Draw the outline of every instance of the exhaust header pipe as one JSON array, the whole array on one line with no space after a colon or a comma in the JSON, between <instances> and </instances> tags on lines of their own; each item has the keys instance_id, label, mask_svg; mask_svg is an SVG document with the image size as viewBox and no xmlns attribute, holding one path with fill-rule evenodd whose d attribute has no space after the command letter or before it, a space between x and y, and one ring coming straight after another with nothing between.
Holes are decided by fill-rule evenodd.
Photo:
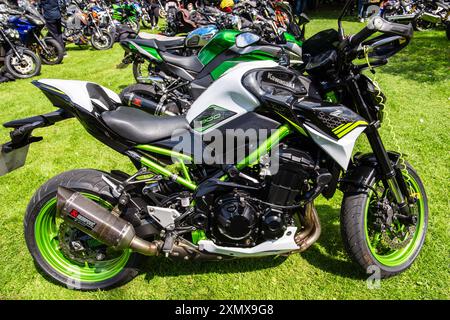
<instances>
[{"instance_id":1,"label":"exhaust header pipe","mask_svg":"<svg viewBox=\"0 0 450 320\"><path fill-rule=\"evenodd\" d=\"M118 250L131 249L142 254L151 256L159 254L159 244L156 242L149 242L136 236L134 227L128 222L121 218L116 216L103 207L79 193L64 187L60 186L57 192L57 214L68 224L82 231L101 242Z\"/></svg>"}]
</instances>

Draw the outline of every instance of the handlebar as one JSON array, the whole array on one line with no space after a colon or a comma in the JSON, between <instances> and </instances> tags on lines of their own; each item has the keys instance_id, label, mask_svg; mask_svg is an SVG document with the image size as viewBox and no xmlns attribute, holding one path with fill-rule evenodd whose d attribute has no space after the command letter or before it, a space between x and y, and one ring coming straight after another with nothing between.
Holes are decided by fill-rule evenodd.
<instances>
[{"instance_id":1,"label":"handlebar","mask_svg":"<svg viewBox=\"0 0 450 320\"><path fill-rule=\"evenodd\" d=\"M397 35L407 38L409 40L413 35L413 29L410 24L406 25L387 21L380 16L376 16L370 19L366 27L356 34L349 38L349 44L353 47L357 46L369 37L375 33L378 32L390 34Z\"/></svg>"}]
</instances>

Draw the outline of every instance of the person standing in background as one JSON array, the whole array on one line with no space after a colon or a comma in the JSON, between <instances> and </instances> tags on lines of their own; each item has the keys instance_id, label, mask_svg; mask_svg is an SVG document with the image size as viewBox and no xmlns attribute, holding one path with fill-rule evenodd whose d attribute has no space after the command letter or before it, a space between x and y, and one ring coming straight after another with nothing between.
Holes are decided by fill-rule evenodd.
<instances>
[{"instance_id":1,"label":"person standing in background","mask_svg":"<svg viewBox=\"0 0 450 320\"><path fill-rule=\"evenodd\" d=\"M295 0L294 12L297 16L298 15L302 14L305 8L306 0Z\"/></svg>"},{"instance_id":2,"label":"person standing in background","mask_svg":"<svg viewBox=\"0 0 450 320\"><path fill-rule=\"evenodd\" d=\"M160 13L160 6L158 1L156 0L149 0L149 14L152 27L152 30L158 28L159 17Z\"/></svg>"},{"instance_id":3,"label":"person standing in background","mask_svg":"<svg viewBox=\"0 0 450 320\"><path fill-rule=\"evenodd\" d=\"M363 11L365 2L367 1L363 0L358 0L358 17L359 21L363 23L364 21L364 13Z\"/></svg>"},{"instance_id":4,"label":"person standing in background","mask_svg":"<svg viewBox=\"0 0 450 320\"><path fill-rule=\"evenodd\" d=\"M39 4L39 8L41 11L45 20L47 29L52 37L61 44L64 49L64 54L66 55L65 45L62 34L61 11L60 0L40 0Z\"/></svg>"}]
</instances>

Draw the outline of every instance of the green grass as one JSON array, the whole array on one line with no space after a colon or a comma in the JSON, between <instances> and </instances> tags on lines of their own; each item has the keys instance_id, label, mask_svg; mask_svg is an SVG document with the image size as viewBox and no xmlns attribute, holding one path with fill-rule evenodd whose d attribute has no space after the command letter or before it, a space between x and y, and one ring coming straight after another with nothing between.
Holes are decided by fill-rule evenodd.
<instances>
[{"instance_id":1,"label":"green grass","mask_svg":"<svg viewBox=\"0 0 450 320\"><path fill-rule=\"evenodd\" d=\"M339 228L339 210L342 196L339 192L332 201L318 200L317 205L323 228L319 241L303 254L291 256L285 260L269 258L218 263L194 263L172 262L162 258L149 258L140 275L128 284L111 291L75 292L47 281L36 269L24 242L22 221L26 206L34 191L47 180L60 172L76 168L121 169L131 172L132 168L126 159L90 137L74 119L37 131L45 137L44 141L31 146L26 166L0 178L0 299L267 299L449 299L449 153L449 117L450 113L449 44L441 30L417 34L409 47L393 58L388 66L378 69L377 78L388 99L387 107L400 148L422 176L428 193L430 208L430 224L425 246L411 269L396 277L382 281L380 289L368 290L365 280L366 276L347 258L341 242ZM68 58L59 66L44 66L40 78L80 79L93 81L117 91L132 81L131 69L119 70L115 68L123 56L123 50L117 44L112 50L101 52L70 47ZM52 111L54 109L45 97L27 79L0 85L0 122ZM335 14L315 15L308 29L310 35L322 29L336 27ZM396 149L391 132L384 126L381 131L386 145L389 149ZM345 23L348 33L361 29L361 24L349 21ZM0 128L0 142L8 140L8 130ZM362 141L358 146L367 149Z\"/></svg>"}]
</instances>

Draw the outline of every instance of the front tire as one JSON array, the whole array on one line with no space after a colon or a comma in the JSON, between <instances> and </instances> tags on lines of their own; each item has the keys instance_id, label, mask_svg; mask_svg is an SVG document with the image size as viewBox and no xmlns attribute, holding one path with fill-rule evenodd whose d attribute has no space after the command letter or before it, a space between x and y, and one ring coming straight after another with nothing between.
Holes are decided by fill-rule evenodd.
<instances>
[{"instance_id":1,"label":"front tire","mask_svg":"<svg viewBox=\"0 0 450 320\"><path fill-rule=\"evenodd\" d=\"M35 53L28 49L22 49L18 48L16 49L22 53L22 60L18 57L12 52L8 53L5 58L5 70L16 78L23 79L33 77L39 74L41 69L41 61L39 57Z\"/></svg>"},{"instance_id":2,"label":"front tire","mask_svg":"<svg viewBox=\"0 0 450 320\"><path fill-rule=\"evenodd\" d=\"M40 187L36 192L28 205L24 221L24 233L27 246L38 268L52 280L71 289L88 290L107 289L119 286L133 279L138 273L138 266L142 258L139 254L126 250L118 252L106 247L87 235L73 228L68 228L61 223L62 219L56 218L56 194L58 186L64 186L83 193L87 197L108 208L112 208L115 203L108 186L102 179L102 172L84 169L65 172L53 178ZM91 255L95 256L95 250L105 254L104 258L98 261L81 261L85 256L85 252L81 253L71 252L70 248L71 242L76 240L83 244Z\"/></svg>"},{"instance_id":3,"label":"front tire","mask_svg":"<svg viewBox=\"0 0 450 320\"><path fill-rule=\"evenodd\" d=\"M396 220L391 220L390 228L400 229L401 234L407 235L402 245L395 249L396 245L395 241L389 237L393 235L389 229L380 232L377 226L380 222L380 217L375 205L375 190L383 186L379 177L374 176L368 184L371 188L367 193L345 194L341 210L341 232L344 246L351 258L367 271L369 267L374 266L379 268L381 278L391 277L404 271L409 268L417 257L424 243L428 222L428 203L424 187L418 175L410 165L406 162L406 168L403 173L407 184L412 194L418 197L414 207L414 212L417 220L413 229L409 226L402 225ZM384 189L384 194L389 195L389 191Z\"/></svg>"},{"instance_id":4,"label":"front tire","mask_svg":"<svg viewBox=\"0 0 450 320\"><path fill-rule=\"evenodd\" d=\"M98 50L105 50L109 49L113 46L114 40L112 35L106 30L101 30L101 34L93 33L91 39L91 43L94 48Z\"/></svg>"}]
</instances>

